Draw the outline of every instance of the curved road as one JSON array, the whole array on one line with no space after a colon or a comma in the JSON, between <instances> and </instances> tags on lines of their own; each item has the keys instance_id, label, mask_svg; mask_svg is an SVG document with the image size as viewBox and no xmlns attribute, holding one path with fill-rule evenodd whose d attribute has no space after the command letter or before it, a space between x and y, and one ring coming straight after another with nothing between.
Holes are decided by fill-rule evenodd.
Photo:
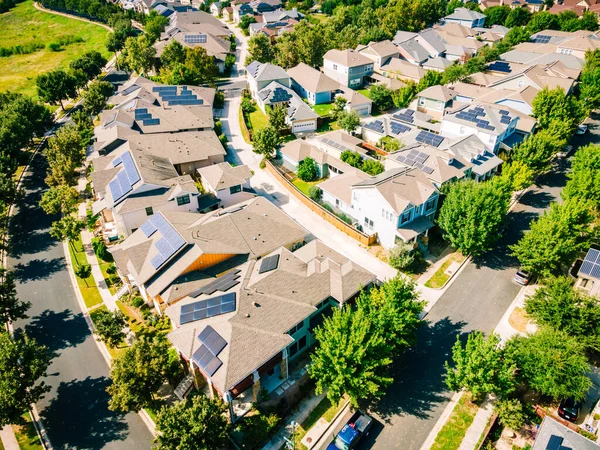
<instances>
[{"instance_id":1,"label":"curved road","mask_svg":"<svg viewBox=\"0 0 600 450\"><path fill-rule=\"evenodd\" d=\"M74 293L64 257L63 245L50 237L48 232L52 221L57 219L48 216L39 208L38 203L45 188L44 180L46 169L45 158L37 154L23 180L24 197L17 205L10 229L11 237L8 266L14 270L19 298L31 302L30 318L16 323L15 328L24 329L29 335L50 348L56 354L48 371L46 382L52 390L38 403L37 407L50 440L55 449L147 449L151 447L152 435L138 415L132 413L124 415L109 411L107 407L109 397L105 390L109 382L109 369L91 334Z\"/></svg>"}]
</instances>

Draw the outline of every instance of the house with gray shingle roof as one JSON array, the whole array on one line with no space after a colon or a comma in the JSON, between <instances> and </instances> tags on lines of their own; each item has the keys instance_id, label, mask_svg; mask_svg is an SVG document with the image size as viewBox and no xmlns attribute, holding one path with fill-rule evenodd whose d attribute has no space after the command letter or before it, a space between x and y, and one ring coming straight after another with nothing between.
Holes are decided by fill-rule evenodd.
<instances>
[{"instance_id":1,"label":"house with gray shingle roof","mask_svg":"<svg viewBox=\"0 0 600 450\"><path fill-rule=\"evenodd\" d=\"M356 89L361 87L365 81L365 78L369 76L374 70L374 62L370 59L360 53L349 49L343 50L331 49L324 56L323 71L326 75L335 80L344 86Z\"/></svg>"},{"instance_id":2,"label":"house with gray shingle roof","mask_svg":"<svg viewBox=\"0 0 600 450\"><path fill-rule=\"evenodd\" d=\"M276 403L293 383L306 381L306 367L292 372L293 364L316 343L314 331L333 310L353 300L363 288L368 289L376 280L375 275L315 239L296 249L278 248L259 260L250 260L194 291L180 301L166 308L165 313L172 321L174 330L167 337L184 359L188 361L193 372L207 381L210 394L228 402L230 418L234 422L248 412L252 403L257 401L261 392L265 392ZM203 306L221 304L220 309L213 311Z\"/></svg>"},{"instance_id":3,"label":"house with gray shingle roof","mask_svg":"<svg viewBox=\"0 0 600 450\"><path fill-rule=\"evenodd\" d=\"M464 26L471 28L482 27L484 26L486 16L484 14L465 8L456 8L453 13L443 18L444 23L457 23Z\"/></svg>"},{"instance_id":4,"label":"house with gray shingle roof","mask_svg":"<svg viewBox=\"0 0 600 450\"><path fill-rule=\"evenodd\" d=\"M291 79L284 69L276 65L269 63L261 63L257 61L254 61L246 67L246 71L249 89L254 99L258 101L258 92L260 91L273 81L277 82L285 87L291 87Z\"/></svg>"},{"instance_id":5,"label":"house with gray shingle roof","mask_svg":"<svg viewBox=\"0 0 600 450\"><path fill-rule=\"evenodd\" d=\"M263 112L267 113L267 107L273 107L277 105L283 105L287 108L286 123L291 129L293 133L301 132L314 131L317 129L317 120L320 116L315 112L292 89L281 84L277 81L273 81L257 93L257 102Z\"/></svg>"},{"instance_id":6,"label":"house with gray shingle roof","mask_svg":"<svg viewBox=\"0 0 600 450\"><path fill-rule=\"evenodd\" d=\"M205 192L210 192L218 198L219 202L222 207L228 207L234 204L242 202L254 197L256 195L251 191L250 180L252 174L248 166L243 165L237 166L232 166L227 162L196 169Z\"/></svg>"},{"instance_id":7,"label":"house with gray shingle roof","mask_svg":"<svg viewBox=\"0 0 600 450\"><path fill-rule=\"evenodd\" d=\"M319 104L330 103L333 99L334 93L339 90L339 83L318 70L311 67L303 63L301 63L296 66L288 69L287 74L291 77L292 87L295 91L309 102L309 104Z\"/></svg>"}]
</instances>

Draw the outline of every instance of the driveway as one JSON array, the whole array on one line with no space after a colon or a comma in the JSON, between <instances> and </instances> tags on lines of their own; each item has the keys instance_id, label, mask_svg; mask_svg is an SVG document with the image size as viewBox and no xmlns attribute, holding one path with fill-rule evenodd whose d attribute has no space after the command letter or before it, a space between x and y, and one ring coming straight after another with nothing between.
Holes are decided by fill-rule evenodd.
<instances>
[{"instance_id":1,"label":"driveway","mask_svg":"<svg viewBox=\"0 0 600 450\"><path fill-rule=\"evenodd\" d=\"M552 201L560 201L559 193L565 184L571 157L567 160L558 160L551 172L539 178L538 183L523 196L509 215L511 223L506 235L490 252L468 264L425 317L427 323L419 332L418 345L395 362L392 370L395 380L381 402L370 406L370 410L379 420L383 426L377 427L364 444L362 448L419 450L446 406L451 395L444 383L444 361L448 360L457 335L477 330L491 333L521 288L513 280L513 275L519 264L509 253L508 245L517 242L529 225L530 221L540 215ZM585 135L573 137L571 143L576 147L593 143L600 144L600 115L594 112L588 121L591 130Z\"/></svg>"},{"instance_id":2,"label":"driveway","mask_svg":"<svg viewBox=\"0 0 600 450\"><path fill-rule=\"evenodd\" d=\"M37 155L24 179L23 186L25 195L16 209L10 230L12 240L8 263L15 273L19 298L31 302L30 318L16 323L15 327L24 330L55 353L45 381L52 390L36 405L54 449L147 449L151 447L152 435L137 414L120 414L109 411L107 407L109 397L106 391L109 381L109 369L89 330L74 293L64 259L63 245L50 237L48 233L52 219L37 206L44 188L46 168L45 160L41 155Z\"/></svg>"}]
</instances>

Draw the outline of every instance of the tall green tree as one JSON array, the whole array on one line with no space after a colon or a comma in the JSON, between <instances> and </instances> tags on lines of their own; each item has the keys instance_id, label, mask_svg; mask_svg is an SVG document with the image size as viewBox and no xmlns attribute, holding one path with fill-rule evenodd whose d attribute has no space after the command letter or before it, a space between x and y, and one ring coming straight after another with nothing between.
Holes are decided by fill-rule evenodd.
<instances>
[{"instance_id":1,"label":"tall green tree","mask_svg":"<svg viewBox=\"0 0 600 450\"><path fill-rule=\"evenodd\" d=\"M561 277L551 278L531 296L526 298L525 305L525 310L532 319L540 326L546 326L563 331L576 338L590 349L600 350L600 305L596 299L584 295L579 291L573 289L573 284L569 278L562 276Z\"/></svg>"},{"instance_id":2,"label":"tall green tree","mask_svg":"<svg viewBox=\"0 0 600 450\"><path fill-rule=\"evenodd\" d=\"M381 162L371 158L367 158L362 161L361 170L366 173L373 176L377 175L385 171L385 167Z\"/></svg>"},{"instance_id":3,"label":"tall green tree","mask_svg":"<svg viewBox=\"0 0 600 450\"><path fill-rule=\"evenodd\" d=\"M586 55L586 63L581 73L579 86L580 92L580 99L587 108L589 110L597 109L600 105L600 50L595 50L591 52L589 50Z\"/></svg>"},{"instance_id":4,"label":"tall green tree","mask_svg":"<svg viewBox=\"0 0 600 450\"><path fill-rule=\"evenodd\" d=\"M172 67L175 63L184 64L186 59L186 49L178 40L172 40L164 49L160 57L161 65L168 68Z\"/></svg>"},{"instance_id":5,"label":"tall green tree","mask_svg":"<svg viewBox=\"0 0 600 450\"><path fill-rule=\"evenodd\" d=\"M344 130L350 133L356 130L360 124L360 118L354 109L350 111L343 111L339 113L337 117L338 125Z\"/></svg>"},{"instance_id":6,"label":"tall green tree","mask_svg":"<svg viewBox=\"0 0 600 450\"><path fill-rule=\"evenodd\" d=\"M156 425L159 432L155 440L157 450L170 450L174 449L181 450L218 450L223 449L227 441L228 422L225 413L227 408L220 399L213 400L203 395L197 395L185 401L176 402L170 406L162 408L157 417Z\"/></svg>"},{"instance_id":7,"label":"tall green tree","mask_svg":"<svg viewBox=\"0 0 600 450\"><path fill-rule=\"evenodd\" d=\"M88 264L82 264L76 266L74 271L76 276L84 281L86 285L86 287L90 287L87 280L92 274L91 266Z\"/></svg>"},{"instance_id":8,"label":"tall green tree","mask_svg":"<svg viewBox=\"0 0 600 450\"><path fill-rule=\"evenodd\" d=\"M565 187L561 193L562 199L570 199L588 202L595 208L596 212L600 212L600 146L596 145L589 145L578 149L572 163L571 170L567 175L569 179Z\"/></svg>"},{"instance_id":9,"label":"tall green tree","mask_svg":"<svg viewBox=\"0 0 600 450\"><path fill-rule=\"evenodd\" d=\"M297 170L297 175L302 181L309 182L317 179L318 175L318 171L316 165L315 159L309 157L305 157L302 161L299 162Z\"/></svg>"},{"instance_id":10,"label":"tall green tree","mask_svg":"<svg viewBox=\"0 0 600 450\"><path fill-rule=\"evenodd\" d=\"M52 187L43 193L40 205L45 212L50 215L56 215L60 213L68 214L74 211L79 199L79 193L74 187L63 185Z\"/></svg>"},{"instance_id":11,"label":"tall green tree","mask_svg":"<svg viewBox=\"0 0 600 450\"><path fill-rule=\"evenodd\" d=\"M71 62L70 67L74 70L78 70L84 73L86 81L92 80L102 73L102 70L107 62L106 58L98 51L93 50L85 53L83 55Z\"/></svg>"},{"instance_id":12,"label":"tall green tree","mask_svg":"<svg viewBox=\"0 0 600 450\"><path fill-rule=\"evenodd\" d=\"M66 215L59 220L52 223L50 231L51 236L60 241L67 240L74 249L73 241L78 239L81 231L84 226L83 222L77 219L72 215Z\"/></svg>"},{"instance_id":13,"label":"tall green tree","mask_svg":"<svg viewBox=\"0 0 600 450\"><path fill-rule=\"evenodd\" d=\"M213 84L218 74L218 69L214 57L208 54L205 48L201 47L195 47L187 50L185 65L194 76L193 80L190 84L198 85L205 84Z\"/></svg>"},{"instance_id":14,"label":"tall green tree","mask_svg":"<svg viewBox=\"0 0 600 450\"><path fill-rule=\"evenodd\" d=\"M123 52L124 62L130 69L139 74L144 74L151 70L155 64L156 50L153 46L153 42L149 39L147 35L143 34L136 37L129 37L126 39Z\"/></svg>"},{"instance_id":15,"label":"tall green tree","mask_svg":"<svg viewBox=\"0 0 600 450\"><path fill-rule=\"evenodd\" d=\"M83 108L86 113L91 116L95 116L101 112L106 106L107 99L113 94L113 87L111 83L104 81L96 80L91 83L84 95Z\"/></svg>"},{"instance_id":16,"label":"tall green tree","mask_svg":"<svg viewBox=\"0 0 600 450\"><path fill-rule=\"evenodd\" d=\"M30 410L30 405L40 400L51 388L39 379L45 375L51 359L50 353L46 347L38 345L34 340L22 335L18 335L13 338L6 332L0 332L0 402L2 406L0 410L0 427L7 425L20 423L22 414Z\"/></svg>"},{"instance_id":17,"label":"tall green tree","mask_svg":"<svg viewBox=\"0 0 600 450\"><path fill-rule=\"evenodd\" d=\"M535 173L528 165L520 161L516 160L509 164L505 163L502 167L502 172L501 176L503 181L509 186L512 191L520 191L527 188L533 184Z\"/></svg>"},{"instance_id":18,"label":"tall green tree","mask_svg":"<svg viewBox=\"0 0 600 450\"><path fill-rule=\"evenodd\" d=\"M462 181L449 185L446 198L440 210L438 224L444 232L444 237L456 248L464 254L478 256L490 249L499 236L499 231L507 213L511 194L510 188L504 183L493 180L488 182L478 183L474 181Z\"/></svg>"},{"instance_id":19,"label":"tall green tree","mask_svg":"<svg viewBox=\"0 0 600 450\"><path fill-rule=\"evenodd\" d=\"M537 173L548 169L553 156L558 152L562 150L566 144L566 139L556 135L552 130L543 129L537 133L528 137L513 150L513 161L529 167L532 170Z\"/></svg>"},{"instance_id":20,"label":"tall green tree","mask_svg":"<svg viewBox=\"0 0 600 450\"><path fill-rule=\"evenodd\" d=\"M590 369L583 343L564 332L547 328L543 328L534 334L526 336L516 336L507 343L506 351L515 361L519 369L518 374L521 380L526 383L529 388L543 395L559 400L568 398L572 396L579 400L583 400L592 383L587 375Z\"/></svg>"},{"instance_id":21,"label":"tall green tree","mask_svg":"<svg viewBox=\"0 0 600 450\"><path fill-rule=\"evenodd\" d=\"M169 365L169 346L163 337L150 338L143 336L123 353L113 360L110 375L112 383L106 390L111 396L109 403L109 409L116 411L138 411L143 408L152 405L155 399L154 395L167 379L166 375Z\"/></svg>"},{"instance_id":22,"label":"tall green tree","mask_svg":"<svg viewBox=\"0 0 600 450\"><path fill-rule=\"evenodd\" d=\"M526 8L515 8L511 10L506 19L504 25L509 28L523 26L527 25L530 20L532 15L530 11Z\"/></svg>"},{"instance_id":23,"label":"tall green tree","mask_svg":"<svg viewBox=\"0 0 600 450\"><path fill-rule=\"evenodd\" d=\"M61 128L53 137L48 140L48 145L44 152L49 164L48 174L46 178L46 182L49 186L66 185L75 185L77 180L77 171L82 164L85 156L85 147L87 143L83 139L81 134L75 126L68 125Z\"/></svg>"},{"instance_id":24,"label":"tall green tree","mask_svg":"<svg viewBox=\"0 0 600 450\"><path fill-rule=\"evenodd\" d=\"M166 26L169 24L169 18L164 16L153 10L150 14L146 19L144 26L145 32L151 42L156 42L164 31Z\"/></svg>"},{"instance_id":25,"label":"tall green tree","mask_svg":"<svg viewBox=\"0 0 600 450\"><path fill-rule=\"evenodd\" d=\"M476 331L468 335L467 340L464 347L458 335L452 350L452 367L447 361L445 365L447 373L446 383L451 390L458 391L465 389L472 393L474 402L479 402L488 394L492 393L498 396L506 395L515 389L515 375L516 367L513 361L505 355L503 350L499 347L500 339L498 335L492 334L486 337L480 332Z\"/></svg>"},{"instance_id":26,"label":"tall green tree","mask_svg":"<svg viewBox=\"0 0 600 450\"><path fill-rule=\"evenodd\" d=\"M282 104L277 104L268 110L268 116L269 124L278 131L280 131L288 127L286 123L287 113L287 107Z\"/></svg>"},{"instance_id":27,"label":"tall green tree","mask_svg":"<svg viewBox=\"0 0 600 450\"><path fill-rule=\"evenodd\" d=\"M549 128L552 122L558 123L561 128L565 130L564 136L569 136L574 130L577 125L582 121L585 116L579 104L576 100L574 96L567 96L561 87L550 90L547 86L538 92L532 103L533 109L533 114L536 118L540 126L544 129Z\"/></svg>"},{"instance_id":28,"label":"tall green tree","mask_svg":"<svg viewBox=\"0 0 600 450\"><path fill-rule=\"evenodd\" d=\"M512 254L518 258L523 270L536 274L547 276L561 273L564 267L570 265L577 255L583 250L589 247L590 241L592 215L589 203L573 200L567 200L561 205L553 203L548 211L531 223L529 231L515 244L511 246Z\"/></svg>"},{"instance_id":29,"label":"tall green tree","mask_svg":"<svg viewBox=\"0 0 600 450\"><path fill-rule=\"evenodd\" d=\"M380 111L384 111L389 109L393 106L392 95L392 91L383 85L379 84L373 84L370 89L370 96L373 103Z\"/></svg>"},{"instance_id":30,"label":"tall green tree","mask_svg":"<svg viewBox=\"0 0 600 450\"><path fill-rule=\"evenodd\" d=\"M312 363L309 367L310 376L316 383L316 390L318 394L327 391L327 396L333 403L337 403L342 396L347 393L353 405L357 406L359 400L370 397L378 398L382 395L385 388L392 382L392 378L388 376L386 369L392 362L388 352L388 347L385 337L380 334L371 318L363 308L359 308L355 311L347 306L341 309L335 309L332 316L325 319L323 325L315 330L315 334L318 345L311 357Z\"/></svg>"},{"instance_id":31,"label":"tall green tree","mask_svg":"<svg viewBox=\"0 0 600 450\"><path fill-rule=\"evenodd\" d=\"M557 30L561 27L557 15L553 14L548 11L540 11L532 16L531 19L527 25L528 30L533 34L537 33L544 30Z\"/></svg>"},{"instance_id":32,"label":"tall green tree","mask_svg":"<svg viewBox=\"0 0 600 450\"><path fill-rule=\"evenodd\" d=\"M491 27L493 25L504 25L509 14L511 10L509 5L504 5L500 6L493 6L485 9L486 20L485 23L487 27Z\"/></svg>"},{"instance_id":33,"label":"tall green tree","mask_svg":"<svg viewBox=\"0 0 600 450\"><path fill-rule=\"evenodd\" d=\"M245 62L246 66L255 61L262 63L270 63L274 61L275 57L274 49L269 38L261 33L253 36L248 40L247 56Z\"/></svg>"},{"instance_id":34,"label":"tall green tree","mask_svg":"<svg viewBox=\"0 0 600 450\"><path fill-rule=\"evenodd\" d=\"M252 136L253 152L261 154L268 158L272 157L276 148L279 143L279 134L277 130L271 126L267 126L254 132Z\"/></svg>"},{"instance_id":35,"label":"tall green tree","mask_svg":"<svg viewBox=\"0 0 600 450\"><path fill-rule=\"evenodd\" d=\"M125 334L123 330L126 325L126 321L124 315L119 311L109 311L105 309L99 309L93 312L93 320L95 329L101 340L111 347L117 347L125 338Z\"/></svg>"},{"instance_id":36,"label":"tall green tree","mask_svg":"<svg viewBox=\"0 0 600 450\"><path fill-rule=\"evenodd\" d=\"M56 69L56 70L40 74L36 79L37 92L40 99L51 104L60 104L62 109L64 110L63 100L76 97L76 91L77 81L73 76L61 69Z\"/></svg>"},{"instance_id":37,"label":"tall green tree","mask_svg":"<svg viewBox=\"0 0 600 450\"><path fill-rule=\"evenodd\" d=\"M350 165L353 167L360 168L362 165L362 158L359 152L349 150L345 150L341 153L340 157L341 161L345 162L345 163Z\"/></svg>"},{"instance_id":38,"label":"tall green tree","mask_svg":"<svg viewBox=\"0 0 600 450\"><path fill-rule=\"evenodd\" d=\"M30 307L32 303L20 301L17 296L13 272L10 271L0 266L0 321L3 329L9 324L19 319L23 319L28 317L26 312Z\"/></svg>"}]
</instances>

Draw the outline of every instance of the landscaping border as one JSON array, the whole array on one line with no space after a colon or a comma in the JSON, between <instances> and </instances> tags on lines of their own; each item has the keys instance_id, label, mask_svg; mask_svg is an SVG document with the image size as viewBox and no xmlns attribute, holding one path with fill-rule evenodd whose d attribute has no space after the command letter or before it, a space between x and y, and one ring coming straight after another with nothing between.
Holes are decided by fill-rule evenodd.
<instances>
[{"instance_id":1,"label":"landscaping border","mask_svg":"<svg viewBox=\"0 0 600 450\"><path fill-rule=\"evenodd\" d=\"M306 206L340 230L360 243L367 246L376 242L377 238L376 234L369 236L357 230L340 219L317 203L307 197L292 183L283 176L271 161L265 160L265 168L280 182L286 187L286 189Z\"/></svg>"}]
</instances>

